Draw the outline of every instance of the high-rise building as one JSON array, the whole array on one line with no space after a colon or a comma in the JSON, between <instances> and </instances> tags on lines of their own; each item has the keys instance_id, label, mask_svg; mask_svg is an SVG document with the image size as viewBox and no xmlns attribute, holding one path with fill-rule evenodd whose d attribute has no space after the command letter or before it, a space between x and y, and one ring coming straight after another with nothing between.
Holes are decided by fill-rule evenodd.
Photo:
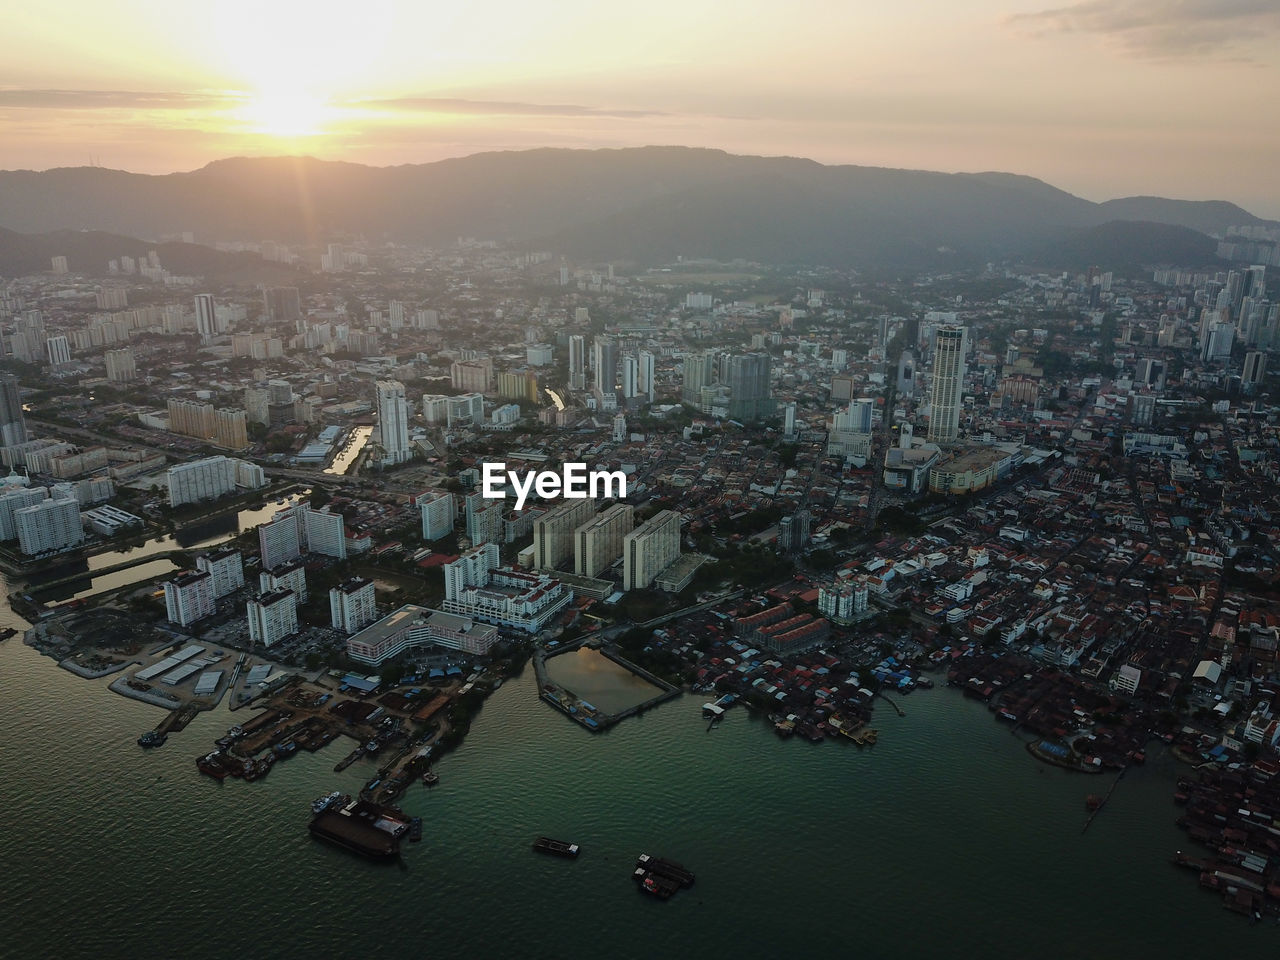
<instances>
[{"instance_id":1,"label":"high-rise building","mask_svg":"<svg viewBox=\"0 0 1280 960\"><path fill-rule=\"evenodd\" d=\"M784 406L784 437L789 440L795 437L796 431L795 432L797 406L794 401L789 401Z\"/></svg>"},{"instance_id":2,"label":"high-rise building","mask_svg":"<svg viewBox=\"0 0 1280 960\"><path fill-rule=\"evenodd\" d=\"M215 411L214 418L214 432L212 438L215 445L232 450L241 450L248 446L247 425L246 411L237 409L223 408Z\"/></svg>"},{"instance_id":3,"label":"high-rise building","mask_svg":"<svg viewBox=\"0 0 1280 960\"><path fill-rule=\"evenodd\" d=\"M559 568L563 562L574 554L574 531L593 518L595 511L595 504L590 498L565 500L535 520L533 530L534 568L541 570L554 570Z\"/></svg>"},{"instance_id":4,"label":"high-rise building","mask_svg":"<svg viewBox=\"0 0 1280 960\"><path fill-rule=\"evenodd\" d=\"M349 635L356 632L376 620L375 588L372 581L361 577L353 577L330 589L331 622L333 629L341 631Z\"/></svg>"},{"instance_id":5,"label":"high-rise building","mask_svg":"<svg viewBox=\"0 0 1280 960\"><path fill-rule=\"evenodd\" d=\"M14 522L21 552L29 555L68 549L82 542L84 536L78 501L73 498L43 500L33 505L14 511Z\"/></svg>"},{"instance_id":6,"label":"high-rise building","mask_svg":"<svg viewBox=\"0 0 1280 960\"><path fill-rule=\"evenodd\" d=\"M638 376L640 394L647 403L654 403L656 396L656 358L653 352L646 350L639 352L638 358L639 372Z\"/></svg>"},{"instance_id":7,"label":"high-rise building","mask_svg":"<svg viewBox=\"0 0 1280 960\"><path fill-rule=\"evenodd\" d=\"M281 590L258 595L249 600L247 606L247 617L251 642L269 647L298 631L297 606L291 591Z\"/></svg>"},{"instance_id":8,"label":"high-rise building","mask_svg":"<svg viewBox=\"0 0 1280 960\"><path fill-rule=\"evenodd\" d=\"M418 498L418 506L421 512L422 528L422 537L424 541L431 542L441 539L452 533L457 517L456 501L453 494L446 492L433 497Z\"/></svg>"},{"instance_id":9,"label":"high-rise building","mask_svg":"<svg viewBox=\"0 0 1280 960\"><path fill-rule=\"evenodd\" d=\"M1261 351L1249 351L1245 356L1241 380L1242 385L1248 387L1255 387L1263 382L1266 370L1266 354Z\"/></svg>"},{"instance_id":10,"label":"high-rise building","mask_svg":"<svg viewBox=\"0 0 1280 960\"><path fill-rule=\"evenodd\" d=\"M618 370L618 343L610 337L596 337L593 343L592 354L594 374L593 388L602 393L616 393Z\"/></svg>"},{"instance_id":11,"label":"high-rise building","mask_svg":"<svg viewBox=\"0 0 1280 960\"><path fill-rule=\"evenodd\" d=\"M468 393L457 396L446 398L446 425L451 429L457 426L478 426L484 422L484 399L481 393Z\"/></svg>"},{"instance_id":12,"label":"high-rise building","mask_svg":"<svg viewBox=\"0 0 1280 960\"><path fill-rule=\"evenodd\" d=\"M503 519L505 514L505 500L486 498L478 491L467 496L464 507L466 534L473 547L488 543L500 543L504 541Z\"/></svg>"},{"instance_id":13,"label":"high-rise building","mask_svg":"<svg viewBox=\"0 0 1280 960\"><path fill-rule=\"evenodd\" d=\"M58 367L70 364L71 360L70 342L67 336L63 335L46 338L46 349L48 360L51 366Z\"/></svg>"},{"instance_id":14,"label":"high-rise building","mask_svg":"<svg viewBox=\"0 0 1280 960\"><path fill-rule=\"evenodd\" d=\"M896 388L898 393L906 397L913 396L915 387L915 363L913 353L909 350L903 350L898 363Z\"/></svg>"},{"instance_id":15,"label":"high-rise building","mask_svg":"<svg viewBox=\"0 0 1280 960\"><path fill-rule=\"evenodd\" d=\"M299 290L295 287L263 287L263 296L265 317L269 323L296 325L302 316Z\"/></svg>"},{"instance_id":16,"label":"high-rise building","mask_svg":"<svg viewBox=\"0 0 1280 960\"><path fill-rule=\"evenodd\" d=\"M548 576L521 572L499 566L500 551L496 543L488 543L472 549L444 567L445 593L443 608L448 613L459 614L487 622L535 633L540 630L570 602L573 594L560 583Z\"/></svg>"},{"instance_id":17,"label":"high-rise building","mask_svg":"<svg viewBox=\"0 0 1280 960\"><path fill-rule=\"evenodd\" d=\"M730 390L728 416L732 419L746 422L762 420L776 413L776 402L772 399L771 376L771 356L766 353L750 353L741 355L733 355L728 358L723 382Z\"/></svg>"},{"instance_id":18,"label":"high-rise building","mask_svg":"<svg viewBox=\"0 0 1280 960\"><path fill-rule=\"evenodd\" d=\"M625 536L623 544L623 557L624 567L622 587L624 591L647 588L665 570L679 559L681 542L681 516L677 511L661 510L638 528Z\"/></svg>"},{"instance_id":19,"label":"high-rise building","mask_svg":"<svg viewBox=\"0 0 1280 960\"><path fill-rule=\"evenodd\" d=\"M210 574L212 590L214 598L220 598L244 587L243 561L240 551L230 548L226 548L196 557L196 570Z\"/></svg>"},{"instance_id":20,"label":"high-rise building","mask_svg":"<svg viewBox=\"0 0 1280 960\"><path fill-rule=\"evenodd\" d=\"M1235 326L1229 323L1217 322L1211 322L1201 342L1201 360L1205 362L1213 362L1229 358L1235 341Z\"/></svg>"},{"instance_id":21,"label":"high-rise building","mask_svg":"<svg viewBox=\"0 0 1280 960\"><path fill-rule=\"evenodd\" d=\"M473 359L456 361L450 366L451 384L453 388L462 391L478 393L490 392L494 382L493 360L487 356Z\"/></svg>"},{"instance_id":22,"label":"high-rise building","mask_svg":"<svg viewBox=\"0 0 1280 960\"><path fill-rule=\"evenodd\" d=\"M639 392L639 364L637 358L631 355L627 355L622 358L621 367L621 394L624 400L635 399Z\"/></svg>"},{"instance_id":23,"label":"high-rise building","mask_svg":"<svg viewBox=\"0 0 1280 960\"><path fill-rule=\"evenodd\" d=\"M18 378L11 374L2 374L0 378L0 445L7 447L28 442L28 436L23 412Z\"/></svg>"},{"instance_id":24,"label":"high-rise building","mask_svg":"<svg viewBox=\"0 0 1280 960\"><path fill-rule=\"evenodd\" d=\"M407 461L410 457L407 405L404 385L398 381L387 380L376 382L378 424L384 462L394 465Z\"/></svg>"},{"instance_id":25,"label":"high-rise building","mask_svg":"<svg viewBox=\"0 0 1280 960\"><path fill-rule=\"evenodd\" d=\"M707 352L686 354L683 360L682 401L696 405L701 404L701 396L703 388L711 386L713 382L715 363L715 354Z\"/></svg>"},{"instance_id":26,"label":"high-rise building","mask_svg":"<svg viewBox=\"0 0 1280 960\"><path fill-rule=\"evenodd\" d=\"M59 255L51 258L51 269L54 274L61 275L69 272L68 257Z\"/></svg>"},{"instance_id":27,"label":"high-rise building","mask_svg":"<svg viewBox=\"0 0 1280 960\"><path fill-rule=\"evenodd\" d=\"M965 359L967 351L967 327L948 324L936 328L936 343L930 403L930 418L928 432L929 442L946 443L955 441L959 435L959 423L965 372Z\"/></svg>"},{"instance_id":28,"label":"high-rise building","mask_svg":"<svg viewBox=\"0 0 1280 960\"><path fill-rule=\"evenodd\" d=\"M47 488L41 486L31 487L15 485L8 488L0 496L0 540L15 540L18 535L15 520L15 513L19 510L39 503L48 498L49 492Z\"/></svg>"},{"instance_id":29,"label":"high-rise building","mask_svg":"<svg viewBox=\"0 0 1280 960\"><path fill-rule=\"evenodd\" d=\"M576 529L574 535L575 573L580 576L595 577L608 568L622 556L624 538L634 529L634 509L631 505L619 503L609 507L599 515Z\"/></svg>"},{"instance_id":30,"label":"high-rise building","mask_svg":"<svg viewBox=\"0 0 1280 960\"><path fill-rule=\"evenodd\" d=\"M185 627L214 613L216 606L213 579L209 573L200 571L185 571L164 584L164 592L167 618L169 622Z\"/></svg>"},{"instance_id":31,"label":"high-rise building","mask_svg":"<svg viewBox=\"0 0 1280 960\"><path fill-rule=\"evenodd\" d=\"M585 337L581 335L570 335L569 340L569 354L568 385L571 390L581 391L586 389L586 358Z\"/></svg>"},{"instance_id":32,"label":"high-rise building","mask_svg":"<svg viewBox=\"0 0 1280 960\"><path fill-rule=\"evenodd\" d=\"M266 593L283 590L291 592L296 604L306 603L308 593L304 561L299 558L280 565L269 570L262 570L259 574L259 593Z\"/></svg>"},{"instance_id":33,"label":"high-rise building","mask_svg":"<svg viewBox=\"0 0 1280 960\"><path fill-rule=\"evenodd\" d=\"M237 483L237 462L220 455L170 467L167 473L167 482L170 505L174 507L199 501L215 499L235 490Z\"/></svg>"},{"instance_id":34,"label":"high-rise building","mask_svg":"<svg viewBox=\"0 0 1280 960\"><path fill-rule=\"evenodd\" d=\"M214 296L210 294L198 294L194 299L196 329L203 342L208 343L219 333Z\"/></svg>"},{"instance_id":35,"label":"high-rise building","mask_svg":"<svg viewBox=\"0 0 1280 960\"><path fill-rule=\"evenodd\" d=\"M309 552L339 559L345 559L347 555L344 518L341 514L329 512L327 507L317 511L305 506L302 511L303 528L303 538Z\"/></svg>"},{"instance_id":36,"label":"high-rise building","mask_svg":"<svg viewBox=\"0 0 1280 960\"><path fill-rule=\"evenodd\" d=\"M298 559L301 555L302 533L297 515L292 511L281 511L269 522L258 526L261 569L266 570L273 569L287 562Z\"/></svg>"},{"instance_id":37,"label":"high-rise building","mask_svg":"<svg viewBox=\"0 0 1280 960\"><path fill-rule=\"evenodd\" d=\"M130 382L136 379L136 364L133 350L129 348L118 349L106 351L104 356L107 380L114 382Z\"/></svg>"}]
</instances>

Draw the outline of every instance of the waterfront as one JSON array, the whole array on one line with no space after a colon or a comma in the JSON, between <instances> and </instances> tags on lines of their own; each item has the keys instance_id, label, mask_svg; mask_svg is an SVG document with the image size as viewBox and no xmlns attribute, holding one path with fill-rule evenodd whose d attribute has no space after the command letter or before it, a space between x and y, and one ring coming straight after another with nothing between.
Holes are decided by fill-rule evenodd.
<instances>
[{"instance_id":1,"label":"waterfront","mask_svg":"<svg viewBox=\"0 0 1280 960\"><path fill-rule=\"evenodd\" d=\"M371 943L394 953L430 947L480 957L626 957L723 952L749 957L794 956L798 951L909 957L1043 952L1048 956L1249 954L1274 942L1271 923L1251 928L1167 862L1188 840L1173 824L1172 783L1181 768L1161 749L1128 774L1104 812L1082 837L1087 779L1037 764L982 705L943 688L906 697L904 719L880 710L881 744L872 749L780 739L740 706L708 734L696 696L686 696L598 735L588 734L537 699L530 667L487 700L462 748L439 763L440 787L410 789L401 806L425 819L424 842L405 846L404 866L377 866L313 842L306 833L309 800L332 789L355 790L374 770L368 759L333 774L345 744L293 758L260 783L215 782L196 773L193 757L235 720L224 708L202 715L160 750L141 751L133 740L162 714L59 669L16 639L0 645L0 721L7 733L0 783L10 801L9 826L0 834L1 892L19 919L5 941L16 954L115 957L177 953L189 958L222 957L247 949L264 959L366 954ZM679 859L699 875L693 891L664 905L639 895L628 877L634 856L645 851ZM542 832L582 844L577 863L535 856L528 843Z\"/></svg>"},{"instance_id":2,"label":"waterfront","mask_svg":"<svg viewBox=\"0 0 1280 960\"><path fill-rule=\"evenodd\" d=\"M546 659L546 671L551 680L607 714L617 714L661 695L663 690L610 659L596 649L581 647L575 650Z\"/></svg>"}]
</instances>

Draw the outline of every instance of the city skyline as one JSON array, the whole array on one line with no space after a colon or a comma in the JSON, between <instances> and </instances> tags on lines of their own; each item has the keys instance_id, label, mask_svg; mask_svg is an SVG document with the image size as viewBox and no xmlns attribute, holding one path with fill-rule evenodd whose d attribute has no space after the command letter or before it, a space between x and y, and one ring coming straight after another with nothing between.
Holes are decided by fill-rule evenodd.
<instances>
[{"instance_id":1,"label":"city skyline","mask_svg":"<svg viewBox=\"0 0 1280 960\"><path fill-rule=\"evenodd\" d=\"M1256 120L1256 92L1280 83L1267 49L1280 27L1280 12L1258 0L1052 4L1054 0L1002 0L956 9L932 0L890 10L809 1L781 16L758 2L725 17L723 4L656 4L640 12L590 10L576 2L557 5L555 16L514 6L445 12L378 0L351 17L337 4L298 4L137 5L127 23L112 10L72 1L66 14L80 26L70 32L37 11L15 11L8 19L8 81L0 90L1 168L44 168L93 164L153 174L187 170L226 156L300 154L381 165L429 161L479 152L553 146L593 148L669 144L722 148L734 153L806 156L820 162L952 171L998 170L1031 175L1094 201L1135 194L1235 201L1259 216L1280 216L1269 174L1280 154L1280 133Z\"/></svg>"}]
</instances>

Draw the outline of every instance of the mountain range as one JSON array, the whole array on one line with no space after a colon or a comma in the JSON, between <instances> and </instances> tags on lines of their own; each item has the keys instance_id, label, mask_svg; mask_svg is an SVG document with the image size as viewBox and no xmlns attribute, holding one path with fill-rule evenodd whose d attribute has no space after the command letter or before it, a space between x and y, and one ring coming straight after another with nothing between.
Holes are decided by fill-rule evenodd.
<instances>
[{"instance_id":1,"label":"mountain range","mask_svg":"<svg viewBox=\"0 0 1280 960\"><path fill-rule=\"evenodd\" d=\"M379 167L301 157L226 159L189 172L150 176L94 167L0 172L0 226L26 235L89 230L149 239L191 230L205 244L217 239L269 239L306 245L348 238L439 243L466 236L518 244L598 261L670 262L678 257L876 267L959 267L1001 257L1094 260L1091 236L1101 230L1101 248L1125 238L1141 246L1147 260L1202 250L1212 259L1208 235L1235 225L1271 224L1228 202L1133 197L1094 203L1027 176L999 173L953 174L819 163L797 158L737 156L711 149L647 147L611 150L544 149L482 154L425 164Z\"/></svg>"}]
</instances>

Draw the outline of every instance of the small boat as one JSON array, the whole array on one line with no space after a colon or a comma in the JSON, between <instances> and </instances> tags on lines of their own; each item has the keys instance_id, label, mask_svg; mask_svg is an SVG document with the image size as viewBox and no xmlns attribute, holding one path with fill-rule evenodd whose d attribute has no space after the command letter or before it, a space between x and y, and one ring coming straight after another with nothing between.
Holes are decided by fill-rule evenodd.
<instances>
[{"instance_id":1,"label":"small boat","mask_svg":"<svg viewBox=\"0 0 1280 960\"><path fill-rule=\"evenodd\" d=\"M438 784L440 778L438 773L428 770L422 776L422 781L425 786L432 786Z\"/></svg>"},{"instance_id":2,"label":"small boat","mask_svg":"<svg viewBox=\"0 0 1280 960\"><path fill-rule=\"evenodd\" d=\"M422 818L416 816L410 819L409 830L409 838L411 842L419 842L422 837Z\"/></svg>"},{"instance_id":3,"label":"small boat","mask_svg":"<svg viewBox=\"0 0 1280 960\"><path fill-rule=\"evenodd\" d=\"M311 807L313 814L317 815L335 804L342 796L341 792L335 791L326 796L320 797L313 801Z\"/></svg>"},{"instance_id":4,"label":"small boat","mask_svg":"<svg viewBox=\"0 0 1280 960\"><path fill-rule=\"evenodd\" d=\"M1097 795L1091 794L1087 796L1085 801L1086 809L1093 811L1097 811L1102 805L1102 798Z\"/></svg>"},{"instance_id":5,"label":"small boat","mask_svg":"<svg viewBox=\"0 0 1280 960\"><path fill-rule=\"evenodd\" d=\"M579 845L552 839L541 835L532 844L533 850L557 856L568 858L576 858L579 853Z\"/></svg>"},{"instance_id":6,"label":"small boat","mask_svg":"<svg viewBox=\"0 0 1280 960\"><path fill-rule=\"evenodd\" d=\"M165 743L167 739L167 734L151 730L141 735L137 741L138 745L145 748L159 747Z\"/></svg>"}]
</instances>

